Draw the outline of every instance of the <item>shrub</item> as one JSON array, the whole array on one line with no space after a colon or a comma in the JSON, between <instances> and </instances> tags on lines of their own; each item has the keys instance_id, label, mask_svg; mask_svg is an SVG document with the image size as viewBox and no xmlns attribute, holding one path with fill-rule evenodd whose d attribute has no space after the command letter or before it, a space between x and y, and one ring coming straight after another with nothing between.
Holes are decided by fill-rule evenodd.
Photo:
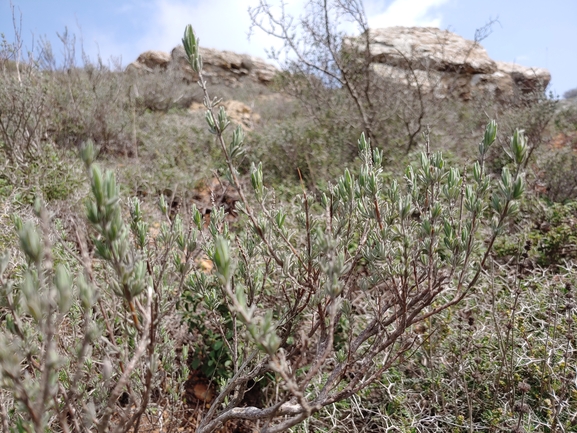
<instances>
[{"instance_id":1,"label":"shrub","mask_svg":"<svg viewBox=\"0 0 577 433\"><path fill-rule=\"evenodd\" d=\"M50 96L50 79L43 71L39 70L31 59L25 62L20 60L19 46L8 44L3 38L0 53L0 157L2 161L2 169L0 173L0 197L12 196L12 200L29 205L33 203L35 195L39 194L47 201L66 199L80 183L79 171L68 167L69 154L58 149L49 137L53 125L50 119L53 102ZM10 56L19 61L9 61Z\"/></svg>"},{"instance_id":2,"label":"shrub","mask_svg":"<svg viewBox=\"0 0 577 433\"><path fill-rule=\"evenodd\" d=\"M563 97L566 99L570 99L577 98L577 88L576 88L566 91L563 95Z\"/></svg>"},{"instance_id":3,"label":"shrub","mask_svg":"<svg viewBox=\"0 0 577 433\"><path fill-rule=\"evenodd\" d=\"M577 256L577 203L573 202L565 204L554 203L551 207L545 208L537 222L537 227L529 233L529 238L533 246L532 252L536 255L537 263L543 266L562 266L564 262L574 260Z\"/></svg>"},{"instance_id":4,"label":"shrub","mask_svg":"<svg viewBox=\"0 0 577 433\"><path fill-rule=\"evenodd\" d=\"M541 180L546 189L545 194L551 201L562 203L577 198L577 156L572 149L563 149L559 150L553 150L546 155L543 159Z\"/></svg>"},{"instance_id":5,"label":"shrub","mask_svg":"<svg viewBox=\"0 0 577 433\"><path fill-rule=\"evenodd\" d=\"M404 360L396 372L389 372L383 379L382 393L389 391L394 397L403 398L403 407L375 418L382 427L388 422L407 423L407 431L413 428L421 432L486 430L491 431L536 431L574 430L577 407L575 400L574 372L569 373L568 366L575 364L574 341L575 312L574 295L575 271L573 263L567 262L558 272L550 269L537 269L533 271L519 267L517 272L512 272L512 268L494 263L489 270L489 284L476 294L463 302L458 311L448 311L427 322L421 331L421 343L412 357ZM522 264L521 252L526 252L522 241L518 258Z\"/></svg>"},{"instance_id":6,"label":"shrub","mask_svg":"<svg viewBox=\"0 0 577 433\"><path fill-rule=\"evenodd\" d=\"M577 164L577 157L574 152L577 147L577 108L569 105L560 107L555 114L551 129L554 134L536 160L536 170L539 183L545 189L541 191L545 197L554 202L564 202L575 199L577 195L577 178L576 174Z\"/></svg>"},{"instance_id":7,"label":"shrub","mask_svg":"<svg viewBox=\"0 0 577 433\"><path fill-rule=\"evenodd\" d=\"M524 185L520 168L525 163L527 148L523 134L516 131L511 140L512 169L504 168L497 187L485 171L484 158L497 133L496 124L491 122L479 147L480 155L466 181L458 169L447 167L441 154L422 153L419 166L406 168L405 187L394 181L388 185L383 184L382 151L372 149L363 134L358 142L362 166L357 178L348 171L318 197L310 197L305 191L291 206L276 203L274 192L264 187L262 165L254 166L250 174L256 203L247 201L234 162L243 151L243 132L237 127L228 145L223 134L229 123L225 110L215 111L202 78L202 60L198 53L198 42L189 25L183 41L192 67L199 73L207 104L206 118L211 132L216 136L228 165L228 176L239 191L241 202L239 208L250 230L238 233L230 231L221 216L211 219L206 250L217 270L208 280L199 274L191 279L187 290L202 294L207 308L216 314L221 303L226 303L233 325L233 337L229 344L234 375L223 386L199 427L200 432L212 431L229 419L265 419L271 422L264 432L282 431L303 421L326 406L342 401L366 388L392 367L417 342L413 327L461 301L479 281L495 240L509 217L517 212ZM259 382L271 374L281 387L273 400L263 407L240 407L248 382Z\"/></svg>"},{"instance_id":8,"label":"shrub","mask_svg":"<svg viewBox=\"0 0 577 433\"><path fill-rule=\"evenodd\" d=\"M353 131L335 128L320 128L308 119L303 119L298 111L272 124L268 124L258 131L252 132L248 139L247 150L249 160L245 161L242 167L248 169L251 160L261 161L269 177L275 184L286 183L295 184L301 175L308 187L314 187L338 176L344 163L355 159L359 152L352 150L350 143L354 142Z\"/></svg>"},{"instance_id":9,"label":"shrub","mask_svg":"<svg viewBox=\"0 0 577 433\"><path fill-rule=\"evenodd\" d=\"M133 119L129 109L131 103L128 92L129 88L129 83L123 73L110 71L104 64L97 64L85 63L84 68L75 68L64 71L57 70L50 73L49 80L48 96L52 107L48 117L51 126L50 137L60 146L76 148L83 142L89 139L97 143L103 152L125 152L132 147L132 125Z\"/></svg>"},{"instance_id":10,"label":"shrub","mask_svg":"<svg viewBox=\"0 0 577 433\"><path fill-rule=\"evenodd\" d=\"M178 407L188 369L177 367L174 343L167 340L165 314L175 302L168 297L170 290L178 289L179 271L172 270L172 262L164 262L159 269L155 258L173 250L178 237L183 236L178 219L172 224L162 226L163 237L157 244L162 253L145 242L149 227L143 222L139 202L133 201L130 226L124 223L114 175L110 172L103 173L94 163L95 151L91 142L82 148L82 156L87 168L92 194L86 205L88 219L91 225L89 233L77 233L77 252L67 243L51 244L54 236L48 211L37 201L35 208L39 226L32 221L23 222L18 216L14 218L23 257L3 255L0 268L1 303L5 317L0 334L0 380L3 400L1 416L4 425L16 425L19 431L43 432L47 429L85 431L119 431L138 430L143 415L151 402L153 389L164 386L174 390L167 400ZM88 249L87 238L91 239L93 251ZM172 278L168 280L162 277L166 270ZM191 240L182 247L189 248L195 243ZM162 208L166 216L168 211L163 201Z\"/></svg>"},{"instance_id":11,"label":"shrub","mask_svg":"<svg viewBox=\"0 0 577 433\"><path fill-rule=\"evenodd\" d=\"M16 403L2 406L1 418L25 431L65 430L138 431L147 409L154 404L160 413L179 402L188 368L178 363L175 347L167 342L168 315L179 299L190 304L188 322L196 326L207 317L207 326L198 328L206 350L193 355L212 359L218 394L200 421L198 432L212 432L229 420L246 419L265 423L262 431L279 433L304 421L332 405L345 405L347 399L369 389L421 345L419 326L435 320L475 291L484 277L495 241L519 208L524 189L523 167L529 152L523 132L515 131L509 145L510 162L496 179L486 169L485 158L497 135L497 123L489 122L479 147L479 157L466 172L448 165L441 153L431 153L428 142L417 163L407 166L402 182L392 181L383 171L384 154L363 135L357 140L361 165L356 176L347 169L335 182L312 196L306 189L290 203L279 203L274 190L265 187L262 165L254 165L250 171L251 197L246 193L236 167L244 153L244 135L240 126L228 135L229 120L223 107L217 111L202 76L202 59L198 53L198 40L189 25L182 40L192 68L199 73L206 109L205 119L223 155L226 176L239 193L240 228L230 228L222 208L213 212L206 228L203 216L194 206L184 216L171 214L163 196L158 203L165 221L153 240L138 200L131 201L129 223L126 223L114 174L95 165L95 148L89 141L81 150L92 194L85 207L90 229L77 235L77 250L62 242L53 248L49 215L39 201L34 205L40 226L14 218L23 254L12 262L5 257L0 268L1 301L6 317L0 328L0 377L3 393ZM245 404L250 386L264 390L261 407ZM193 260L203 251L215 267L210 273L196 267ZM154 389L171 389L165 401L154 401ZM391 411L403 402L391 401Z\"/></svg>"},{"instance_id":12,"label":"shrub","mask_svg":"<svg viewBox=\"0 0 577 433\"><path fill-rule=\"evenodd\" d=\"M1 82L0 89L0 148L10 164L15 165L34 158L40 155L46 127L45 117L46 95L44 88L46 84L45 78L30 65L20 66L21 70L17 73L3 67L0 73Z\"/></svg>"},{"instance_id":13,"label":"shrub","mask_svg":"<svg viewBox=\"0 0 577 433\"><path fill-rule=\"evenodd\" d=\"M430 83L438 83L438 79L432 78L429 70L423 73L426 79L417 75L414 59L405 58L402 66L406 72L400 72L396 78L392 72L390 79L384 79L375 72L368 51L362 51L369 46L371 36L362 3L357 1L333 1L325 2L310 0L305 3L306 14L298 19L285 12L283 4L278 14L268 1L250 9L252 25L282 41L285 57L273 52L274 59L281 63L286 73L281 74L278 84L286 93L296 98L319 129L354 130L357 136L362 130L372 141L372 145L385 150L387 157L399 151L410 151L417 144L417 140L424 127L438 109L441 102L435 96L436 84L426 90L423 81L430 79ZM346 23L359 35L357 43L348 43L342 24ZM355 143L350 141L351 149L354 153ZM325 146L330 146L331 141L329 137Z\"/></svg>"},{"instance_id":14,"label":"shrub","mask_svg":"<svg viewBox=\"0 0 577 433\"><path fill-rule=\"evenodd\" d=\"M569 105L562 108L557 114L555 118L555 126L559 132L577 132L577 106Z\"/></svg>"}]
</instances>

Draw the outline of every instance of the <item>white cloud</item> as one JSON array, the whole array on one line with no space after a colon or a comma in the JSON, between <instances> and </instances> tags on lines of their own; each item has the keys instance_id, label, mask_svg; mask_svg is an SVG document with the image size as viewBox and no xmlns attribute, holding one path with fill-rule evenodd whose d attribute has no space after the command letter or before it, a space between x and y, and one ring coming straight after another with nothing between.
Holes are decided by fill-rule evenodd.
<instances>
[{"instance_id":1,"label":"white cloud","mask_svg":"<svg viewBox=\"0 0 577 433\"><path fill-rule=\"evenodd\" d=\"M247 40L251 22L248 12L248 7L258 5L258 0L201 0L193 2L186 2L182 0L155 0L154 14L148 34L140 40L138 44L142 50L157 49L169 51L180 43L185 26L191 24L199 36L203 46L264 57L266 49L275 43L274 38L259 33Z\"/></svg>"},{"instance_id":2,"label":"white cloud","mask_svg":"<svg viewBox=\"0 0 577 433\"><path fill-rule=\"evenodd\" d=\"M152 0L145 5L152 13L146 34L137 42L139 52L154 49L168 51L180 43L185 26L191 23L199 36L203 46L249 54L265 58L265 50L272 46L279 47L278 40L257 29L248 41L248 35L251 23L247 8L259 5L257 0ZM383 27L395 25L414 26L440 26L442 17L433 10L450 0L394 0L384 7L383 0L365 0L365 6L370 27ZM286 2L287 12L297 17L301 14L306 0L291 0ZM272 5L280 2L272 0Z\"/></svg>"},{"instance_id":3,"label":"white cloud","mask_svg":"<svg viewBox=\"0 0 577 433\"><path fill-rule=\"evenodd\" d=\"M376 0L365 1L365 6L368 17L369 26L373 28L377 28L393 26L417 26L440 27L442 18L438 12L434 14L434 9L439 7L448 2L450 0L395 0L388 6L384 8L382 6L383 2Z\"/></svg>"}]
</instances>

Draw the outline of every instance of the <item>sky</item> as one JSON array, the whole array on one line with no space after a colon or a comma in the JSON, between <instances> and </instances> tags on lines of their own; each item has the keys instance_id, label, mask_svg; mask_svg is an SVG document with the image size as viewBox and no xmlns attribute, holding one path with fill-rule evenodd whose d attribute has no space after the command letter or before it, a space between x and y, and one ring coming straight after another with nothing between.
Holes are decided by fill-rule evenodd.
<instances>
[{"instance_id":1,"label":"sky","mask_svg":"<svg viewBox=\"0 0 577 433\"><path fill-rule=\"evenodd\" d=\"M247 8L257 5L259 0L0 0L0 30L9 42L14 40L14 29L10 5L15 7L17 21L21 23L22 38L27 48L38 45L38 40L42 37L51 42L55 53L61 52L57 33L62 34L65 28L83 42L84 50L94 60L98 54L105 60L116 59L126 65L148 50L162 50L167 52L180 43L185 25L191 23L201 40L201 46L244 53L266 58L266 51L277 41L261 32L254 32L249 40L250 19ZM552 74L551 90L560 97L566 91L577 86L577 0L363 0L370 27L405 26L433 26L449 30L468 39L473 39L476 30L491 20L497 20L492 29L492 34L481 42L492 59L511 62L526 66L547 68ZM288 11L297 16L302 13L305 0L286 0ZM273 4L278 4L280 0L268 0Z\"/></svg>"}]
</instances>

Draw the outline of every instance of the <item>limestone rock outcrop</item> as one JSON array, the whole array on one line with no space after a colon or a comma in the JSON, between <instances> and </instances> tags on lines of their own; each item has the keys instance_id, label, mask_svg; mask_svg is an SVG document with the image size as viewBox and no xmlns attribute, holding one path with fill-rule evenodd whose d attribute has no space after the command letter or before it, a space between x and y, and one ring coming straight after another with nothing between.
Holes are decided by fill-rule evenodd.
<instances>
[{"instance_id":1,"label":"limestone rock outcrop","mask_svg":"<svg viewBox=\"0 0 577 433\"><path fill-rule=\"evenodd\" d=\"M170 64L171 58L169 54L165 52L161 51L151 50L140 54L136 61L128 65L127 70L134 70L138 71L143 70L149 72L153 71L155 69L167 69L168 65Z\"/></svg>"},{"instance_id":2,"label":"limestone rock outcrop","mask_svg":"<svg viewBox=\"0 0 577 433\"><path fill-rule=\"evenodd\" d=\"M369 49L372 62L386 64L393 66L404 68L407 58L421 70L428 69L443 72L460 72L472 74L483 74L495 72L496 64L488 55L484 48L451 32L429 27L389 27L378 29L370 30L370 45Z\"/></svg>"},{"instance_id":3,"label":"limestone rock outcrop","mask_svg":"<svg viewBox=\"0 0 577 433\"><path fill-rule=\"evenodd\" d=\"M205 79L215 82L229 84L233 84L238 81L246 79L259 83L267 84L271 82L277 70L274 66L267 63L263 60L249 55L241 55L234 52L203 48L201 46L200 51L203 61L203 72ZM172 63L176 65L189 76L194 82L197 78L187 62L185 50L182 46L177 46L171 52Z\"/></svg>"},{"instance_id":4,"label":"limestone rock outcrop","mask_svg":"<svg viewBox=\"0 0 577 433\"><path fill-rule=\"evenodd\" d=\"M391 27L369 30L369 44L368 48L373 70L377 76L403 84L413 86L419 85L424 91L433 91L437 97L452 96L467 100L475 96L489 95L498 99L504 99L544 90L552 78L546 69L526 67L510 63L494 61L480 44L464 38L446 30L429 27ZM365 37L361 37L345 39L344 49L351 49L364 53L366 49Z\"/></svg>"},{"instance_id":5,"label":"limestone rock outcrop","mask_svg":"<svg viewBox=\"0 0 577 433\"><path fill-rule=\"evenodd\" d=\"M419 87L422 91L429 92L440 98L451 97L467 100L477 97L489 96L502 101L544 90L552 77L547 69L526 67L520 65L492 60L485 49L479 44L448 31L430 27L389 27L369 30L368 57L375 75L390 83L406 86ZM205 79L211 84L223 84L234 87L249 82L267 85L271 82L278 71L276 67L257 57L200 47L204 67L203 72ZM158 51L146 51L126 68L140 73L158 70L175 73L190 83L199 79L189 66L183 46L178 46L169 53ZM344 39L343 49L355 51L364 54L367 49L366 39L364 35ZM240 123L247 127L249 123L246 119Z\"/></svg>"},{"instance_id":6,"label":"limestone rock outcrop","mask_svg":"<svg viewBox=\"0 0 577 433\"><path fill-rule=\"evenodd\" d=\"M537 90L542 87L545 88L549 83L551 79L550 73L547 69L541 68L532 68L523 66L513 63L497 61L497 65L498 71L508 74L518 88L525 92L530 91Z\"/></svg>"},{"instance_id":7,"label":"limestone rock outcrop","mask_svg":"<svg viewBox=\"0 0 577 433\"><path fill-rule=\"evenodd\" d=\"M200 51L203 61L203 74L206 80L212 84L224 84L233 86L247 80L262 84L269 84L278 71L276 67L259 58L247 55L243 55L228 51L222 51L200 47ZM196 81L198 77L188 64L183 46L177 46L170 54L159 51L148 51L141 54L137 60L128 65L127 70L141 72L151 72L155 70L170 70L180 72L188 81Z\"/></svg>"}]
</instances>

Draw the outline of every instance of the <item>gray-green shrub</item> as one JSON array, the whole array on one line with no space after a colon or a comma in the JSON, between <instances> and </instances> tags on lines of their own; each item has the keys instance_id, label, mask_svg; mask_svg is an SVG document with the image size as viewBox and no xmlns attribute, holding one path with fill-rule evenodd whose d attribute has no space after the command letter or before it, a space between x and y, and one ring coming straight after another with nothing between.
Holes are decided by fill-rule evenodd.
<instances>
[{"instance_id":1,"label":"gray-green shrub","mask_svg":"<svg viewBox=\"0 0 577 433\"><path fill-rule=\"evenodd\" d=\"M7 318L0 331L0 378L3 390L17 403L2 412L3 423L16 422L22 430L41 432L47 428L83 431L137 431L143 415L151 404L151 391L166 375L157 368L162 363L177 402L187 371L174 369L174 349L163 339L166 315L180 296L190 292L203 298L203 307L213 318L216 330L222 322L230 323L231 339L222 334L228 351L229 371L216 379L219 393L202 419L197 431L209 433L230 419L253 419L266 433L287 430L328 407L367 389L420 344L416 327L465 299L482 280L495 240L518 210L523 191L527 145L523 134L515 130L508 151L511 161L496 179L485 168L485 158L497 135L497 123L489 122L479 146L479 158L465 171L447 165L441 154L430 152L428 143L417 164L406 168L403 182L390 181L383 173L383 154L362 135L358 142L361 165L358 176L348 171L314 197L304 188L292 203L278 203L274 189L267 189L261 164L251 167L252 196L247 196L236 167L244 152L242 128L226 133L229 122L224 109L216 110L202 77L202 63L193 29L187 26L183 42L192 67L199 72L209 130L215 137L227 166L226 175L240 194L241 229L230 228L221 209L213 213L207 228L200 212L193 207L186 220L177 215L171 219L166 201L162 198L159 205L166 221L153 242L138 201L132 201L130 223L125 223L114 174L102 171L94 164L95 150L89 142L81 150L92 192L86 208L91 233L78 234L78 251L67 247L74 270L56 262L51 243L50 218L42 206L36 206L40 230L31 222L16 221L24 260L2 261L2 304ZM266 392L262 407L242 406L249 385L257 382ZM194 266L193 259L203 250L216 266L209 275ZM65 318L71 320L74 332L67 345L55 344ZM90 251L84 239L90 238L94 250Z\"/></svg>"},{"instance_id":2,"label":"gray-green shrub","mask_svg":"<svg viewBox=\"0 0 577 433\"><path fill-rule=\"evenodd\" d=\"M212 431L230 419L264 420L266 432L283 431L301 422L325 407L346 399L371 385L418 342L412 327L461 302L479 281L495 240L511 215L516 214L524 188L522 169L527 157L527 146L523 134L516 131L511 139L509 153L512 163L503 169L500 180L495 181L485 172L484 159L497 134L496 123L489 123L479 147L479 158L466 174L447 166L440 153L422 153L418 166L406 168L404 186L396 182L384 184L382 151L372 148L363 134L358 143L362 164L358 178L348 171L318 197L310 197L305 190L291 205L276 202L274 191L265 187L262 165L253 166L250 178L256 202L247 200L234 162L243 152L243 132L237 127L227 144L224 133L229 124L225 110L216 111L202 77L202 59L198 52L198 41L189 25L183 41L191 66L199 73L201 86L205 92L206 118L210 131L216 136L228 165L228 176L242 197L238 209L244 216L248 230L238 233L232 232L220 217L211 220L206 250L217 271L208 278L197 271L190 281L188 290L201 293L206 300L206 308L215 312L222 302L227 304L235 334L230 342L232 378L222 382L221 391L198 428L200 432ZM249 382L258 382L271 375L278 392L261 407L240 407Z\"/></svg>"}]
</instances>

